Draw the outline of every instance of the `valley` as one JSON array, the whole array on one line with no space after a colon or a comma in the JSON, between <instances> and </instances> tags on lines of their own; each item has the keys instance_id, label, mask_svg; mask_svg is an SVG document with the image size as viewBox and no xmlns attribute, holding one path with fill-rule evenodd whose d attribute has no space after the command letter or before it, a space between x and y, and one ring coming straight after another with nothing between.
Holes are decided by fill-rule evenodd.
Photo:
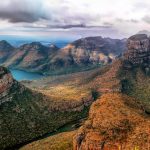
<instances>
[{"instance_id":1,"label":"valley","mask_svg":"<svg viewBox=\"0 0 150 150\"><path fill-rule=\"evenodd\" d=\"M138 40L142 40L143 43L146 42L147 37L146 36L139 39L140 35L132 36L128 41L128 50L123 58L115 61L110 65L105 66L105 67L89 71L69 75L61 76L51 79L46 78L40 81L23 82L27 87L37 89L41 83L45 83L45 87L40 87L39 90L44 94L51 93L48 95L53 95L54 90L47 90L55 87L56 92L58 88L59 93L63 93L64 98L66 87L72 89L73 85L75 85L79 88L82 85L82 90L80 89L79 91L83 91L83 89L89 90L94 91L94 94L96 94L96 101L92 105L89 112L89 117L85 122L79 129L74 131L75 132L71 137L72 139L69 144L73 143L72 148L68 147L68 148L76 150L83 149L113 149L115 150L120 147L122 149L128 149L138 147L144 150L149 148L149 142L150 138L149 129L150 129L149 122L149 116L150 96L149 87L150 83L149 76L149 49L147 52L147 47L143 47L143 53L146 49L147 57L143 59L143 55L139 54L133 59L127 56L127 55L131 56L130 52L133 48L137 46ZM52 136L41 140L36 141L23 147L22 149L44 149L46 145L49 149L50 143ZM60 148L58 142L55 148L53 148L57 150L65 148L65 146ZM56 141L65 140L65 138L59 139L55 134ZM71 134L71 132L64 132L63 135L64 136ZM140 58L144 61L140 62L142 61L137 62ZM133 46L130 50L130 42ZM140 45L137 49L141 49ZM60 99L59 94L57 99ZM139 126L139 120L141 124ZM70 142L67 139L66 142ZM46 140L48 144L45 143ZM131 39L134 37L134 40ZM50 81L49 83L46 81Z\"/></svg>"},{"instance_id":2,"label":"valley","mask_svg":"<svg viewBox=\"0 0 150 150\"><path fill-rule=\"evenodd\" d=\"M0 3L0 150L150 150L150 17L149 13L150 7L150 0L53 0L2 0Z\"/></svg>"},{"instance_id":3,"label":"valley","mask_svg":"<svg viewBox=\"0 0 150 150\"><path fill-rule=\"evenodd\" d=\"M2 90L1 91L1 103L0 107L1 113L1 127L0 131L1 135L0 145L1 149L12 148L18 145L20 149L26 150L27 149L54 149L58 150L63 149L73 150L96 149L110 149L110 147L114 149L120 146L125 149L137 146L147 148L149 139L149 109L150 103L149 96L149 67L150 55L149 38L145 35L134 35L127 40L127 50L122 56L103 66L84 71L77 72L68 74L48 76L37 80L23 80L19 82L12 78L12 76L6 68L1 67ZM86 117L86 120L80 124L80 120ZM139 142L138 138L143 138L145 139ZM139 120L141 122L141 126L137 124ZM16 127L22 127L17 130Z\"/></svg>"}]
</instances>

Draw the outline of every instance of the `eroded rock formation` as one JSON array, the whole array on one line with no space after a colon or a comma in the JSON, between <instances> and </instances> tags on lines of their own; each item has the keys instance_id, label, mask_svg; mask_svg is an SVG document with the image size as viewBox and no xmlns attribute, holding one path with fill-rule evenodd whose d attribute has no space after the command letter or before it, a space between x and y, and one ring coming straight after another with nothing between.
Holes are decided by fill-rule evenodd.
<instances>
[{"instance_id":1,"label":"eroded rock formation","mask_svg":"<svg viewBox=\"0 0 150 150\"><path fill-rule=\"evenodd\" d=\"M141 65L141 64L145 67L150 67L150 39L147 35L143 34L137 34L139 35L135 35L131 37L127 40L127 47L128 49L125 54L125 60L127 60L133 64L134 65Z\"/></svg>"},{"instance_id":2,"label":"eroded rock formation","mask_svg":"<svg viewBox=\"0 0 150 150\"><path fill-rule=\"evenodd\" d=\"M6 69L2 67L0 67L0 104L1 104L7 101L11 101L12 97L10 95L9 97L9 93L10 91L12 86L15 82L12 77L11 73Z\"/></svg>"}]
</instances>

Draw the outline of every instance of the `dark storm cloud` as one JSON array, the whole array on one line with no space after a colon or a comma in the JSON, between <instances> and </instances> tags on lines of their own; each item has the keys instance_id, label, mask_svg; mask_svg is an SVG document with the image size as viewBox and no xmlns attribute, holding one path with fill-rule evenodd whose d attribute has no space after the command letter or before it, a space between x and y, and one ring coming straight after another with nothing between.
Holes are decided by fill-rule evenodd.
<instances>
[{"instance_id":1,"label":"dark storm cloud","mask_svg":"<svg viewBox=\"0 0 150 150\"><path fill-rule=\"evenodd\" d=\"M40 19L47 19L46 15L44 14L39 6L40 6L40 1L37 0L37 3L34 3L34 0L33 1L27 0L6 0L3 2L1 2L0 9L0 18L4 20L8 20L8 21L13 23L22 22L26 22L31 23L39 20Z\"/></svg>"},{"instance_id":2,"label":"dark storm cloud","mask_svg":"<svg viewBox=\"0 0 150 150\"><path fill-rule=\"evenodd\" d=\"M72 5L68 5L68 2L64 1L60 1L63 2L63 6L60 2L56 5L55 6L53 0L3 0L5 1L1 2L0 9L0 19L3 20L9 20L7 21L13 24L18 23L22 23L21 26L25 28L25 27L29 26L35 28L48 28L46 29L55 28L69 29L72 28L90 28L95 27L106 28L111 25L99 24L96 23L95 26L91 26L96 22L97 22L101 19L101 15L99 14L93 14L86 11L77 11L76 9L72 9ZM48 7L45 2L47 1L49 3ZM35 21L39 23L34 26ZM44 20L42 23L42 19ZM43 26L45 27L40 27Z\"/></svg>"},{"instance_id":3,"label":"dark storm cloud","mask_svg":"<svg viewBox=\"0 0 150 150\"><path fill-rule=\"evenodd\" d=\"M9 20L8 21L13 23L22 22L26 22L31 23L39 20L40 19L46 19L46 17L44 16L39 16L37 15L32 12L17 11L11 12L7 12L0 10L0 18L5 20Z\"/></svg>"}]
</instances>

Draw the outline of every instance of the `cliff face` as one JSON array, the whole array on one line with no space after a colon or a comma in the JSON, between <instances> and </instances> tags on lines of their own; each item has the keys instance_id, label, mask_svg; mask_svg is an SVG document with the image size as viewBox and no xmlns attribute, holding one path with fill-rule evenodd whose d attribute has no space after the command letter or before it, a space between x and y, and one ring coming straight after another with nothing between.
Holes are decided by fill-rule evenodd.
<instances>
[{"instance_id":1,"label":"cliff face","mask_svg":"<svg viewBox=\"0 0 150 150\"><path fill-rule=\"evenodd\" d=\"M129 61L130 62L135 65L143 65L145 67L150 67L150 38L146 37L148 36L144 34L138 34L140 35L136 35L129 38L127 42L127 47L128 49L125 54L125 60Z\"/></svg>"},{"instance_id":2,"label":"cliff face","mask_svg":"<svg viewBox=\"0 0 150 150\"><path fill-rule=\"evenodd\" d=\"M149 128L150 130L150 121L149 117L150 107L150 78L149 74L150 66L149 60L150 49L150 45L149 38L145 35L134 35L128 39L127 45L128 49L124 56L122 60L114 62L111 66L112 66L105 74L97 78L97 83L99 83L98 89L101 94L101 98L94 103L91 108L89 114L89 118L85 123L78 131L76 135L73 140L74 150L83 150L87 149L100 150L114 150L118 149L122 150L127 149L134 149L138 148L142 150L149 149L150 147L149 143L150 139Z\"/></svg>"},{"instance_id":3,"label":"cliff face","mask_svg":"<svg viewBox=\"0 0 150 150\"><path fill-rule=\"evenodd\" d=\"M78 48L85 49L91 51L98 51L106 55L109 55L111 53L115 54L115 55L123 53L125 49L125 44L126 40L125 39L121 40L117 39L105 38L103 38L100 36L96 37L90 37L84 38L77 40L72 43L70 43L76 47L74 48Z\"/></svg>"},{"instance_id":4,"label":"cliff face","mask_svg":"<svg viewBox=\"0 0 150 150\"><path fill-rule=\"evenodd\" d=\"M11 101L11 97L8 96L10 89L14 82L14 81L10 73L11 72L8 72L5 68L1 67L0 68L0 104L1 104L7 101Z\"/></svg>"},{"instance_id":5,"label":"cliff face","mask_svg":"<svg viewBox=\"0 0 150 150\"><path fill-rule=\"evenodd\" d=\"M57 59L62 59L64 63L64 67L66 63L68 66L74 65L81 66L79 65L96 64L103 63L105 64L110 62L115 59L115 57L119 55L120 54L122 54L125 49L125 40L112 39L108 38L96 37L86 37L88 38L83 38L75 41L72 43L71 43L59 51L57 55L56 54Z\"/></svg>"}]
</instances>

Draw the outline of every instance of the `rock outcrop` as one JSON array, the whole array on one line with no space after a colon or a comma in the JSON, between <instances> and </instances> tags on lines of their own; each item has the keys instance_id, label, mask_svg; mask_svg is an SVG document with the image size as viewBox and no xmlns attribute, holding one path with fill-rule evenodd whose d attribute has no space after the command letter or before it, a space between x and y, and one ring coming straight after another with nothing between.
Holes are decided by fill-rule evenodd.
<instances>
[{"instance_id":1,"label":"rock outcrop","mask_svg":"<svg viewBox=\"0 0 150 150\"><path fill-rule=\"evenodd\" d=\"M110 62L115 59L118 55L122 54L125 49L125 44L126 40L112 39L108 38L96 37L86 37L88 38L83 38L75 41L69 44L65 47L61 49L60 50L57 55L56 54L57 59L62 59L64 63L64 65L65 67L65 64L72 65L80 66L80 65L99 64L106 64Z\"/></svg>"},{"instance_id":2,"label":"rock outcrop","mask_svg":"<svg viewBox=\"0 0 150 150\"><path fill-rule=\"evenodd\" d=\"M127 40L127 47L128 49L125 53L125 60L129 61L130 62L134 65L141 65L145 67L150 67L150 38L148 38L148 36L144 34L137 34L139 35L135 35L131 37Z\"/></svg>"},{"instance_id":3,"label":"rock outcrop","mask_svg":"<svg viewBox=\"0 0 150 150\"><path fill-rule=\"evenodd\" d=\"M0 104L1 104L7 101L11 101L11 97L9 97L9 93L10 89L14 82L13 78L12 77L12 76L9 71L6 71L8 70L2 67L0 67Z\"/></svg>"},{"instance_id":4,"label":"rock outcrop","mask_svg":"<svg viewBox=\"0 0 150 150\"><path fill-rule=\"evenodd\" d=\"M8 58L14 51L15 48L10 44L6 41L4 40L2 41L0 41L0 63L1 63L5 62Z\"/></svg>"},{"instance_id":5,"label":"rock outcrop","mask_svg":"<svg viewBox=\"0 0 150 150\"><path fill-rule=\"evenodd\" d=\"M102 95L101 99L100 99L93 103L89 113L89 117L87 121L85 123L78 131L73 141L73 149L76 150L118 150L118 149L122 150L133 149L148 150L150 147L149 143L150 139L150 119L145 116L141 106L137 103L136 104L136 100L125 95L113 93L109 94Z\"/></svg>"},{"instance_id":6,"label":"rock outcrop","mask_svg":"<svg viewBox=\"0 0 150 150\"><path fill-rule=\"evenodd\" d=\"M128 49L123 58L117 61L112 64L110 69L105 73L97 78L97 83L99 83L98 89L101 95L102 95L100 99L95 102L92 106L89 113L89 118L85 123L78 131L73 140L73 150L84 150L88 149L93 150L114 150L121 149L119 150L130 149L142 149L140 150L150 149L150 144L149 146L150 138L150 121L149 117L150 107L150 95L149 91L150 87L150 78L149 74L150 64L150 40L147 36L142 34L143 35L135 35L129 38L127 42L127 47Z\"/></svg>"}]
</instances>

